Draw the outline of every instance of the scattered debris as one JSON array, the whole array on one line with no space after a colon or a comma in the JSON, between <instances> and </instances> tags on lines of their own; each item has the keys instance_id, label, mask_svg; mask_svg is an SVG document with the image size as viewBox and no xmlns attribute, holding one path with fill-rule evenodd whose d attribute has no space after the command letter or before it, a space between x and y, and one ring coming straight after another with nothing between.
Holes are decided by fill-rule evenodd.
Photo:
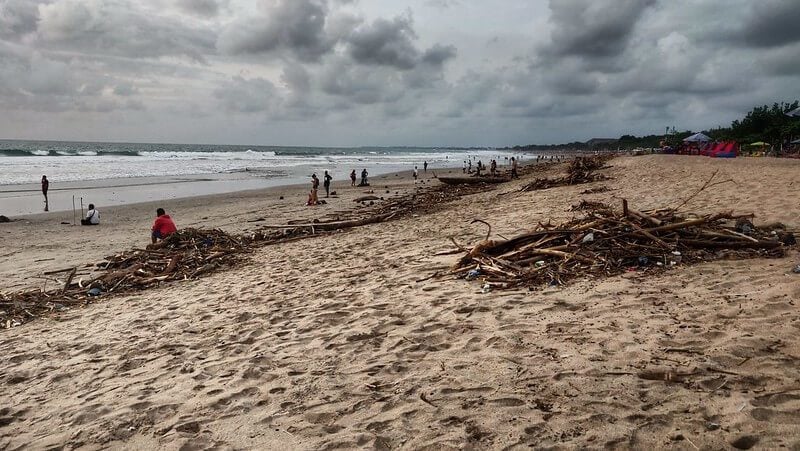
<instances>
[{"instance_id":1,"label":"scattered debris","mask_svg":"<svg viewBox=\"0 0 800 451\"><path fill-rule=\"evenodd\" d=\"M605 154L589 157L577 157L570 161L566 175L559 178L538 178L522 187L520 191L530 191L539 190L562 186L582 184L608 179L606 175L594 173L595 171L604 168L607 162L615 156L611 154Z\"/></svg>"},{"instance_id":2,"label":"scattered debris","mask_svg":"<svg viewBox=\"0 0 800 451\"><path fill-rule=\"evenodd\" d=\"M729 223L753 215L734 215L732 211L709 215L681 215L672 209L641 212L629 208L623 200L623 211L619 212L602 203L584 201L572 210L584 212L584 217L556 226L542 224L538 229L507 240L483 240L457 262L450 274L462 276L480 274L483 287L486 283L495 288L510 288L524 286L560 285L578 277L607 277L633 270L642 271L653 271L680 264L689 264L725 258L780 257L784 255L786 247L771 230L753 226L750 235L739 233Z\"/></svg>"}]
</instances>

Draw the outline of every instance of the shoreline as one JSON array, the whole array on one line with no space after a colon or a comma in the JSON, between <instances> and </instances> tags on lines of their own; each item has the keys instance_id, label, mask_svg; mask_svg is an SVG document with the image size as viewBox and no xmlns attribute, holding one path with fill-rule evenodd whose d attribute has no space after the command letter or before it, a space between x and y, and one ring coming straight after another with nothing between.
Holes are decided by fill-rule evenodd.
<instances>
[{"instance_id":1,"label":"shoreline","mask_svg":"<svg viewBox=\"0 0 800 451\"><path fill-rule=\"evenodd\" d=\"M0 238L5 244L0 252L0 290L11 290L29 287L38 274L65 266L81 265L98 261L121 250L146 245L149 241L149 231L155 216L155 208L162 207L173 217L178 227L221 228L230 233L239 233L263 224L285 223L291 220L302 220L308 222L334 214L338 211L360 208L351 200L371 190L378 196L404 195L415 188L410 171L399 171L370 177L370 187L350 187L350 181L334 180L330 188L338 196L326 199L321 188L319 198L328 202L323 205L305 206L311 183L304 183L160 200L155 200L105 207L97 205L101 215L101 225L88 227L73 224L72 210L45 212L11 218L12 222L0 224ZM420 171L419 187L436 182L430 169L426 174Z\"/></svg>"},{"instance_id":2,"label":"shoreline","mask_svg":"<svg viewBox=\"0 0 800 451\"><path fill-rule=\"evenodd\" d=\"M251 172L242 171L216 174L200 174L193 176L167 176L115 178L97 180L64 182L56 185L52 179L48 196L51 211L43 213L44 199L38 183L0 185L0 214L15 220L51 213L72 213L73 197L76 209L80 207L79 199L83 197L84 207L93 202L101 211L119 206L153 202L163 202L188 199L200 196L227 195L240 192L287 188L305 185L314 171L321 179L323 171L309 165L295 168L284 176L272 177L258 177L259 171ZM414 167L387 165L367 165L370 180L381 176L399 174L410 175ZM460 166L447 166L435 168L429 167L427 173L460 170ZM349 183L349 170L333 180ZM307 172L307 176L298 174ZM420 166L419 173L424 172ZM332 175L338 175L331 170Z\"/></svg>"}]
</instances>

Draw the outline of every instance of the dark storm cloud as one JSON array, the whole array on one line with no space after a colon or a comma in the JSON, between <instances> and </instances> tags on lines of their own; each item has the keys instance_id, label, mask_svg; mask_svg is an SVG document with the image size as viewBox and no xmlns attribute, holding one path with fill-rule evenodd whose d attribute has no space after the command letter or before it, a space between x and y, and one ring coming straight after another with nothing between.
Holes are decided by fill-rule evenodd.
<instances>
[{"instance_id":1,"label":"dark storm cloud","mask_svg":"<svg viewBox=\"0 0 800 451\"><path fill-rule=\"evenodd\" d=\"M770 47L794 44L800 42L800 1L794 0L762 0L751 3L746 17L743 30L733 35L747 44L756 47Z\"/></svg>"},{"instance_id":2,"label":"dark storm cloud","mask_svg":"<svg viewBox=\"0 0 800 451\"><path fill-rule=\"evenodd\" d=\"M198 16L211 18L217 16L220 11L220 4L215 0L177 0L176 5L183 11Z\"/></svg>"},{"instance_id":3,"label":"dark storm cloud","mask_svg":"<svg viewBox=\"0 0 800 451\"><path fill-rule=\"evenodd\" d=\"M35 30L38 17L38 8L37 3L29 0L3 0L0 4L0 37L16 39Z\"/></svg>"},{"instance_id":4,"label":"dark storm cloud","mask_svg":"<svg viewBox=\"0 0 800 451\"><path fill-rule=\"evenodd\" d=\"M645 10L655 4L655 0L550 0L552 31L552 45L547 49L556 56L607 57L618 55L624 51L638 21Z\"/></svg>"},{"instance_id":5,"label":"dark storm cloud","mask_svg":"<svg viewBox=\"0 0 800 451\"><path fill-rule=\"evenodd\" d=\"M423 63L435 66L440 66L449 60L455 58L457 54L457 50L455 46L437 44L426 50L422 56L421 60Z\"/></svg>"},{"instance_id":6,"label":"dark storm cloud","mask_svg":"<svg viewBox=\"0 0 800 451\"><path fill-rule=\"evenodd\" d=\"M165 56L187 56L196 60L203 60L206 55L214 51L214 33L207 29L189 26L182 22L165 16L153 16L138 8L135 3L124 1L116 2L65 0L59 0L53 3L40 5L37 32L37 41L44 48L75 51L99 55L110 55L137 58L153 58Z\"/></svg>"},{"instance_id":7,"label":"dark storm cloud","mask_svg":"<svg viewBox=\"0 0 800 451\"><path fill-rule=\"evenodd\" d=\"M356 61L362 64L391 66L404 70L413 68L416 64L419 57L419 50L414 46L413 41L417 37L413 28L411 18L407 16L400 16L391 20L379 19L370 24L366 24L354 30L347 39L349 46L349 54Z\"/></svg>"},{"instance_id":8,"label":"dark storm cloud","mask_svg":"<svg viewBox=\"0 0 800 451\"><path fill-rule=\"evenodd\" d=\"M225 82L214 91L214 96L221 101L223 105L228 111L244 113L264 112L274 109L280 101L275 86L268 80L261 78L247 79L237 76Z\"/></svg>"},{"instance_id":9,"label":"dark storm cloud","mask_svg":"<svg viewBox=\"0 0 800 451\"><path fill-rule=\"evenodd\" d=\"M326 1L306 0L279 0L272 5L264 7L263 16L235 21L227 26L219 35L218 46L224 53L236 55L267 53L279 51L286 51L303 61L315 61L332 50L336 42L335 38L328 35L325 28L328 9Z\"/></svg>"}]
</instances>

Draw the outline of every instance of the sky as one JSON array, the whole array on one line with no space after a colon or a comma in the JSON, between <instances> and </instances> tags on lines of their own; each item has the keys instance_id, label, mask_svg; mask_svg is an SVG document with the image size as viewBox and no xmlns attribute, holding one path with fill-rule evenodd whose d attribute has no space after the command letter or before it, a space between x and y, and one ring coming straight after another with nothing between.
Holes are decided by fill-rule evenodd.
<instances>
[{"instance_id":1,"label":"sky","mask_svg":"<svg viewBox=\"0 0 800 451\"><path fill-rule=\"evenodd\" d=\"M584 141L590 138L663 133L666 127L696 131L729 124L757 105L800 99L800 0L404 0L0 0L0 138L66 140L317 146L499 146Z\"/></svg>"}]
</instances>

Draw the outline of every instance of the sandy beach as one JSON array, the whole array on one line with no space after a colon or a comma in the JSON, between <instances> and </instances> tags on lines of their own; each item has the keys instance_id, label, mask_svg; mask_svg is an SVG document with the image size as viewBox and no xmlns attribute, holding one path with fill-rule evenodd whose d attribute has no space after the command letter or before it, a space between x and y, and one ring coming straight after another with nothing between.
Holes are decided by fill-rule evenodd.
<instances>
[{"instance_id":1,"label":"sandy beach","mask_svg":"<svg viewBox=\"0 0 800 451\"><path fill-rule=\"evenodd\" d=\"M0 332L0 380L6 397L0 409L0 449L507 449L540 448L703 449L800 449L800 359L800 275L790 273L800 257L795 249L782 259L721 260L645 276L635 272L606 279L587 278L561 287L482 293L478 284L450 277L423 279L454 264L459 255L434 255L454 248L448 237L468 246L483 240L485 228L469 222L476 218L491 222L495 236L511 237L550 219L555 223L573 217L570 207L584 199L619 204L622 197L641 210L673 205L697 191L715 170L731 181L695 196L684 209L704 214L727 210L755 213L755 224L779 221L796 231L800 226L800 208L796 196L800 161L763 158L712 159L701 157L652 155L615 158L604 172L611 180L532 192L518 191L532 175L443 206L439 211L309 239L259 248L245 265L200 279L108 299ZM163 206L181 227L216 227L235 233L294 220L326 219L358 206L352 200L365 192L337 179L331 188L339 194L325 205L306 207L306 185L102 208L103 224L93 228L70 226L72 212L33 215L0 226L0 290L10 291L43 283L35 275L76 264L93 264L118 251L147 244L155 207ZM411 193L415 186L407 172L372 178L374 195L389 197ZM692 374L684 381L643 380L636 372L657 369ZM581 195L582 190L607 185L609 192ZM437 182L430 171L422 177L425 186Z\"/></svg>"}]
</instances>

